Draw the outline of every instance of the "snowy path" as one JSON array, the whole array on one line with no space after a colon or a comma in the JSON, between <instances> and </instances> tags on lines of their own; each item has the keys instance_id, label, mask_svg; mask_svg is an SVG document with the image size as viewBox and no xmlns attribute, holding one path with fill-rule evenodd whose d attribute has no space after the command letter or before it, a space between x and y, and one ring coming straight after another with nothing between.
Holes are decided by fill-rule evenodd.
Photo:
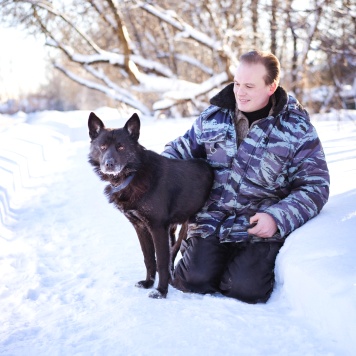
<instances>
[{"instance_id":1,"label":"snowy path","mask_svg":"<svg viewBox=\"0 0 356 356\"><path fill-rule=\"evenodd\" d=\"M250 305L220 296L184 294L170 287L167 300L153 300L147 297L148 292L133 286L145 273L142 255L134 230L122 215L108 204L102 192L104 186L95 175L87 162L88 144L86 126L87 112L57 113L48 112L29 119L30 125L21 123L0 133L0 268L2 279L0 287L0 355L16 356L29 355L212 355L349 355L341 345L313 326L290 300L287 292L295 292L295 287L284 288L281 282L267 305ZM186 130L190 124L184 121L158 122L146 119L140 142L148 148L161 151L163 144ZM96 112L105 120L116 111L104 110ZM280 280L287 277L283 266L279 268ZM107 126L122 126L124 121L116 120ZM287 266L285 254L281 258L281 264Z\"/></svg>"}]
</instances>

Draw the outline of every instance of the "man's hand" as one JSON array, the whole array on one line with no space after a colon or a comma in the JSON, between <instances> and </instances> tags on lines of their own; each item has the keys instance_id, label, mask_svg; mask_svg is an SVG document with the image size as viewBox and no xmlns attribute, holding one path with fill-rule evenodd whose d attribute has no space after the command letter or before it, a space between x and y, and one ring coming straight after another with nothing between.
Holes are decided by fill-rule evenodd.
<instances>
[{"instance_id":1,"label":"man's hand","mask_svg":"<svg viewBox=\"0 0 356 356\"><path fill-rule=\"evenodd\" d=\"M273 236L277 231L277 226L275 221L272 216L266 213L256 213L255 215L250 218L250 224L252 224L257 223L254 227L247 230L249 234L255 235L255 236L263 238L268 238Z\"/></svg>"}]
</instances>

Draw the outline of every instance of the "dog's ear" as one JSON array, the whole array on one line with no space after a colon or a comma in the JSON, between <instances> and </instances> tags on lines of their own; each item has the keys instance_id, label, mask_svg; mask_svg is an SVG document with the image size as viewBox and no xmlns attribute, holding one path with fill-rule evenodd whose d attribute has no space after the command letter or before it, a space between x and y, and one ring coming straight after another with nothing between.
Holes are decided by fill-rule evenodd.
<instances>
[{"instance_id":1,"label":"dog's ear","mask_svg":"<svg viewBox=\"0 0 356 356\"><path fill-rule=\"evenodd\" d=\"M102 121L92 112L91 112L89 116L88 122L89 134L89 135L92 140L98 137L99 134L101 130L105 128L105 127Z\"/></svg>"},{"instance_id":2,"label":"dog's ear","mask_svg":"<svg viewBox=\"0 0 356 356\"><path fill-rule=\"evenodd\" d=\"M140 121L139 117L135 112L131 117L126 123L124 127L128 132L133 139L137 140L139 139L140 131Z\"/></svg>"}]
</instances>

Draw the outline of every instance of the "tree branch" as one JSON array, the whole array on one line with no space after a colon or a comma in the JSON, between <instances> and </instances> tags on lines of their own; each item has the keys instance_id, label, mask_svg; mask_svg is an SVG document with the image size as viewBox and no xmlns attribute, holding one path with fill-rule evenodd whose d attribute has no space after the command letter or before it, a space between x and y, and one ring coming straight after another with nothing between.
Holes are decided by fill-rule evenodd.
<instances>
[{"instance_id":1,"label":"tree branch","mask_svg":"<svg viewBox=\"0 0 356 356\"><path fill-rule=\"evenodd\" d=\"M167 109L181 102L192 100L192 101L199 96L203 95L209 92L213 89L227 82L229 78L226 72L221 72L223 73L218 74L199 84L195 84L186 82L185 84L185 88L179 88L179 90L171 90L163 94L163 99L158 101L153 104L153 110L160 110ZM184 84L181 80L181 84L184 85ZM171 84L172 87L172 81Z\"/></svg>"},{"instance_id":2,"label":"tree branch","mask_svg":"<svg viewBox=\"0 0 356 356\"><path fill-rule=\"evenodd\" d=\"M34 7L38 7L45 10L54 15L60 18L72 28L94 51L99 53L101 50L101 48L87 36L76 26L62 13L55 10L51 4L47 2L45 3L41 1L32 0L28 0L26 1Z\"/></svg>"},{"instance_id":3,"label":"tree branch","mask_svg":"<svg viewBox=\"0 0 356 356\"><path fill-rule=\"evenodd\" d=\"M218 51L223 51L221 41L217 41L208 36L201 32L194 29L193 27L186 23L176 15L173 18L172 14L167 12L163 9L157 6L158 5L154 6L145 2L138 1L137 4L138 6L147 12L156 17L160 20L165 22L169 24L175 28L180 31L180 36L193 39L199 43L213 50Z\"/></svg>"},{"instance_id":4,"label":"tree branch","mask_svg":"<svg viewBox=\"0 0 356 356\"><path fill-rule=\"evenodd\" d=\"M119 9L116 5L112 0L106 0L114 16L116 23L116 30L120 41L123 46L124 50L124 65L127 72L130 78L133 83L138 84L139 82L139 77L140 73L135 63L130 57L132 53L131 46L131 40L128 32L121 15Z\"/></svg>"},{"instance_id":5,"label":"tree branch","mask_svg":"<svg viewBox=\"0 0 356 356\"><path fill-rule=\"evenodd\" d=\"M150 115L150 110L136 98L132 95L128 95L129 93L121 89L119 93L115 90L119 87L114 88L110 88L106 86L100 84L80 77L72 72L66 69L62 66L54 62L54 67L56 68L72 80L85 87L96 90L103 93L109 97L115 100L126 104L136 109L141 111L144 115Z\"/></svg>"}]
</instances>

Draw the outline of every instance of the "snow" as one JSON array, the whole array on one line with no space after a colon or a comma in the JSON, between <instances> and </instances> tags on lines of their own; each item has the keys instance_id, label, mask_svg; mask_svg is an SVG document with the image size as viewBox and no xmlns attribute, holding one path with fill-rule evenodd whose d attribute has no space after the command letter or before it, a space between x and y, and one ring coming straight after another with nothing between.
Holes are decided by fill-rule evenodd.
<instances>
[{"instance_id":1,"label":"snow","mask_svg":"<svg viewBox=\"0 0 356 356\"><path fill-rule=\"evenodd\" d=\"M331 174L331 197L321 214L290 235L277 258L275 291L267 304L250 305L218 295L185 294L171 287L166 300L153 300L147 296L149 291L134 287L135 283L145 276L143 258L135 232L123 215L108 204L103 192L104 183L99 181L87 161L89 142L86 125L89 111L59 112L51 111L26 115L22 113L14 117L0 116L0 267L1 276L0 295L0 354L8 356L37 355L218 355L354 355L356 351L356 235L356 115L353 111L315 116L313 120L323 143ZM193 121L186 119L162 121L143 116L140 142L147 148L161 152L165 143L186 131ZM102 108L94 111L110 127L122 127L130 114L121 116L116 109Z\"/></svg>"}]
</instances>

